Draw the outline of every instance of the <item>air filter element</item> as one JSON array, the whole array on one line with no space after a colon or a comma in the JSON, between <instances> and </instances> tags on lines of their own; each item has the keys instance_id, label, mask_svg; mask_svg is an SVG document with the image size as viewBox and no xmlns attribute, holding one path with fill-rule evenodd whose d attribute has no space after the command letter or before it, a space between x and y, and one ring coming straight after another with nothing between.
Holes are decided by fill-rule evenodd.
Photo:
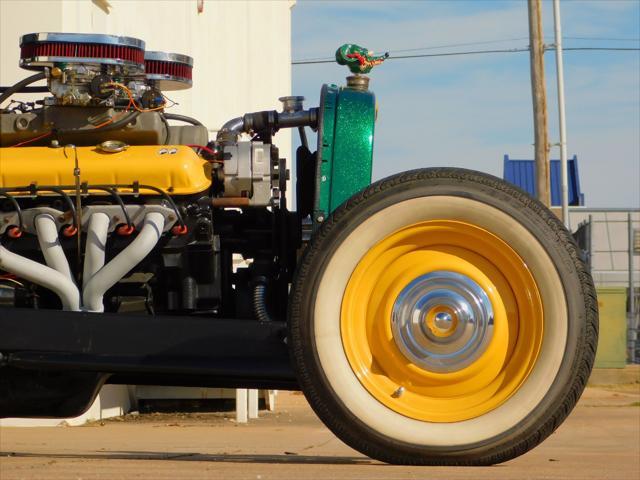
<instances>
[{"instance_id":1,"label":"air filter element","mask_svg":"<svg viewBox=\"0 0 640 480\"><path fill-rule=\"evenodd\" d=\"M147 51L145 54L145 70L147 79L154 82L157 87L162 91L167 91L187 89L192 86L192 81L193 59L188 56L180 54L155 51Z\"/></svg>"},{"instance_id":2,"label":"air filter element","mask_svg":"<svg viewBox=\"0 0 640 480\"><path fill-rule=\"evenodd\" d=\"M145 43L137 38L99 34L65 33L33 33L22 36L20 40L21 53L20 58L20 66L25 69L40 70L45 67L50 67L58 63L74 64L111 65L126 67L128 74L144 73L144 53Z\"/></svg>"}]
</instances>

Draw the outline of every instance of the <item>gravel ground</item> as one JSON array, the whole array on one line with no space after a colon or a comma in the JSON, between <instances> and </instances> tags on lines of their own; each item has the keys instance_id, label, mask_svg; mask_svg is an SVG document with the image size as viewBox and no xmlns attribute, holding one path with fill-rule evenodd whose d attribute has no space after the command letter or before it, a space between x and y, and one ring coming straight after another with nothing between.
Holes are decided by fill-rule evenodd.
<instances>
[{"instance_id":1,"label":"gravel ground","mask_svg":"<svg viewBox=\"0 0 640 480\"><path fill-rule=\"evenodd\" d=\"M235 424L231 413L161 414L133 415L77 427L23 428L0 427L0 479L164 479L350 479L547 479L604 479L640 479L640 385L598 386L588 388L570 418L542 445L525 455L507 463L491 467L460 468L388 466L371 460L346 446L322 425L299 393L279 392L275 412L261 412L260 418L244 425Z\"/></svg>"}]
</instances>

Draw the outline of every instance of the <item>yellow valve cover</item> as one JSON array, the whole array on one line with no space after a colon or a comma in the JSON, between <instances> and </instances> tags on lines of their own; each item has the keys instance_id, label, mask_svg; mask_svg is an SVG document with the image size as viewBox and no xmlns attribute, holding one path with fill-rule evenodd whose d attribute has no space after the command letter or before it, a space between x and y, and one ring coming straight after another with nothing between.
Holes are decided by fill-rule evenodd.
<instances>
[{"instance_id":1,"label":"yellow valve cover","mask_svg":"<svg viewBox=\"0 0 640 480\"><path fill-rule=\"evenodd\" d=\"M107 153L94 147L77 147L77 155L81 182L89 185L130 185L136 183L155 187L173 195L187 195L202 192L211 186L211 164L196 154L192 148L178 145L174 146L156 145L158 146L130 146L126 150L115 153ZM75 166L75 154L73 148L64 148L36 147L27 147L13 148L0 148L0 188L22 187L34 184L41 186L70 186L75 184L74 170ZM155 192L141 188L140 193L158 194ZM96 194L109 195L105 192L95 191ZM122 193L132 189L119 188Z\"/></svg>"}]
</instances>

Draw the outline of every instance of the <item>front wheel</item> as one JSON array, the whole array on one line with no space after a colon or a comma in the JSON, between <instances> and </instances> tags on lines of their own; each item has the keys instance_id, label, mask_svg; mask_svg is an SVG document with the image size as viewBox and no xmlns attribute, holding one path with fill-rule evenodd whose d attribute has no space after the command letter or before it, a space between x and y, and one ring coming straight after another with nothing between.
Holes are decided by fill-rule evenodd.
<instances>
[{"instance_id":1,"label":"front wheel","mask_svg":"<svg viewBox=\"0 0 640 480\"><path fill-rule=\"evenodd\" d=\"M444 168L411 171L377 182L350 199L332 214L315 236L298 270L290 302L290 335L293 359L301 387L312 407L328 427L347 444L369 456L389 463L445 465L484 465L505 461L528 451L552 433L574 407L586 383L593 364L597 334L597 307L592 281L568 232L549 210L517 188L491 176L467 170Z\"/></svg>"}]
</instances>

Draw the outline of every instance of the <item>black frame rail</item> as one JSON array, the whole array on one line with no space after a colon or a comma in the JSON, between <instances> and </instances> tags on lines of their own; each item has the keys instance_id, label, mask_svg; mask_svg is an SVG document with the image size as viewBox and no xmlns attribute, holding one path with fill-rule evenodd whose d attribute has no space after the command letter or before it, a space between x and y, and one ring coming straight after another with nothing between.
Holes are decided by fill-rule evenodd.
<instances>
[{"instance_id":1,"label":"black frame rail","mask_svg":"<svg viewBox=\"0 0 640 480\"><path fill-rule=\"evenodd\" d=\"M286 337L286 323L190 316L156 316L115 313L96 313L4 308L0 310L0 376L4 368L56 372L95 372L109 375L106 383L129 383L186 386L202 386L289 389L297 389L297 382L290 363Z\"/></svg>"}]
</instances>

